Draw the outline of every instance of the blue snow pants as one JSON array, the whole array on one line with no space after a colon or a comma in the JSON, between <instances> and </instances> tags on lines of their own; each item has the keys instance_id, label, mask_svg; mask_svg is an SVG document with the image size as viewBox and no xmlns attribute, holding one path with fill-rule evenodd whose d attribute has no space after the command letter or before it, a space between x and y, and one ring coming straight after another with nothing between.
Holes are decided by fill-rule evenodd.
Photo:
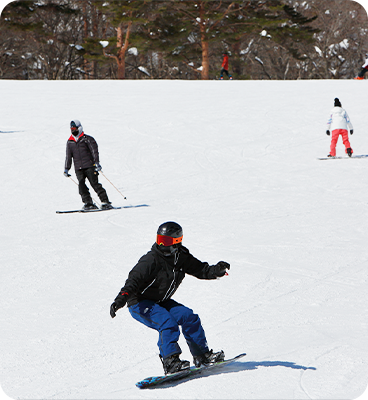
<instances>
[{"instance_id":1,"label":"blue snow pants","mask_svg":"<svg viewBox=\"0 0 368 400\"><path fill-rule=\"evenodd\" d=\"M158 347L162 358L166 358L174 354L181 354L181 350L178 342L180 334L179 326L181 326L182 332L186 340L192 355L195 356L200 355L208 351L208 347L205 335L199 316L193 313L191 309L171 299L159 304L149 300L143 300L136 304L129 307L129 312L133 318L150 328L157 330L159 333Z\"/></svg>"}]
</instances>

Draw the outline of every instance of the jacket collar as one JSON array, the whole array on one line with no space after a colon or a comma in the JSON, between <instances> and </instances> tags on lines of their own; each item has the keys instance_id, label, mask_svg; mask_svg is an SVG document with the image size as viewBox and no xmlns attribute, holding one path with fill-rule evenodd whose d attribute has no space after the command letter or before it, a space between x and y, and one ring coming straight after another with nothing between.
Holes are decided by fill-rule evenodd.
<instances>
[{"instance_id":1,"label":"jacket collar","mask_svg":"<svg viewBox=\"0 0 368 400\"><path fill-rule=\"evenodd\" d=\"M84 132L81 133L76 137L73 135L70 136L69 140L77 142L83 135L84 137Z\"/></svg>"},{"instance_id":2,"label":"jacket collar","mask_svg":"<svg viewBox=\"0 0 368 400\"><path fill-rule=\"evenodd\" d=\"M162 259L169 264L169 265L174 266L176 265L179 259L180 254L182 251L182 246L178 248L177 252L174 253L169 255L165 255L159 248L159 247L155 242L152 246L151 250L155 253Z\"/></svg>"}]
</instances>

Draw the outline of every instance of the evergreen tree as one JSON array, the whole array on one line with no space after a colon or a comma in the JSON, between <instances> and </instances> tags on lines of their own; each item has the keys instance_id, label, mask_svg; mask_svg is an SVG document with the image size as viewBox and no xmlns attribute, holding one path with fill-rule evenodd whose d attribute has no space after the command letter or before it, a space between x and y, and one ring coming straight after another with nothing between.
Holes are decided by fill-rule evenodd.
<instances>
[{"instance_id":1,"label":"evergreen tree","mask_svg":"<svg viewBox=\"0 0 368 400\"><path fill-rule=\"evenodd\" d=\"M304 40L311 40L314 32L308 25L315 18L307 19L291 7L278 0L241 0L232 2L214 1L170 1L162 2L161 11L151 25L150 38L155 47L165 51L167 56L172 60L184 62L201 73L201 79L209 79L210 69L210 45L221 43L227 48L241 40L242 36L255 32L259 33L266 29L272 32L276 41L290 42ZM299 56L296 49L289 45L294 56Z\"/></svg>"},{"instance_id":2,"label":"evergreen tree","mask_svg":"<svg viewBox=\"0 0 368 400\"><path fill-rule=\"evenodd\" d=\"M98 1L93 2L100 10L105 18L110 22L112 29L105 33L107 37L92 37L86 38L84 45L86 52L85 58L105 62L107 57L116 61L118 73L117 74L118 79L125 79L125 74L126 64L125 60L127 52L130 46L139 45L139 32L147 22L152 8L153 0L144 1L134 0L126 1L115 0L102 3Z\"/></svg>"}]
</instances>

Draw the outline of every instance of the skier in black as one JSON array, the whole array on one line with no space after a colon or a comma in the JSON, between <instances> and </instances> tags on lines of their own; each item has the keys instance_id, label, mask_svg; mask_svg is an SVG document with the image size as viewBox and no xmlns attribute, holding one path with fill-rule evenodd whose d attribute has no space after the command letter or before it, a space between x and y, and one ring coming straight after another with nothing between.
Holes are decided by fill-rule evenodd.
<instances>
[{"instance_id":1,"label":"skier in black","mask_svg":"<svg viewBox=\"0 0 368 400\"><path fill-rule=\"evenodd\" d=\"M106 209L113 208L108 198L106 191L98 181L98 172L102 170L99 159L98 145L94 138L88 135L84 134L82 125L79 120L74 120L70 122L71 135L67 142L66 149L66 155L64 175L69 178L69 170L71 167L73 160L76 176L79 183L79 194L81 195L84 206L83 208L87 210L92 209L98 209L98 207L94 204L85 181L87 177L92 187L98 195L102 204L101 208Z\"/></svg>"},{"instance_id":2,"label":"skier in black","mask_svg":"<svg viewBox=\"0 0 368 400\"><path fill-rule=\"evenodd\" d=\"M178 342L180 333L179 325L186 340L196 366L208 364L224 360L224 351L215 353L208 348L205 334L199 316L186 306L178 303L171 298L181 283L187 273L201 279L214 279L224 276L231 265L223 261L211 266L206 262L202 262L195 258L182 244L183 232L181 226L174 222L166 222L158 228L156 242L148 253L142 257L130 272L125 284L110 307L110 314L113 319L116 315L116 311L128 304L129 312L134 319L159 332L158 347L165 374L173 373L190 367L189 361L183 361L179 358L181 351Z\"/></svg>"}]
</instances>

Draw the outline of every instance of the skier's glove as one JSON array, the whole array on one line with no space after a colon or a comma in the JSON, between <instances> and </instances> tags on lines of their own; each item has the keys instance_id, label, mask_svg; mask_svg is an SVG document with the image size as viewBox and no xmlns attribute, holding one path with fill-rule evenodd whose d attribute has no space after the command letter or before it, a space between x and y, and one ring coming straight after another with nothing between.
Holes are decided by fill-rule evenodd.
<instances>
[{"instance_id":1,"label":"skier's glove","mask_svg":"<svg viewBox=\"0 0 368 400\"><path fill-rule=\"evenodd\" d=\"M354 131L352 130L354 129L350 130L350 134L352 135Z\"/></svg>"},{"instance_id":2,"label":"skier's glove","mask_svg":"<svg viewBox=\"0 0 368 400\"><path fill-rule=\"evenodd\" d=\"M329 137L330 134L330 131L328 130L327 129L326 133Z\"/></svg>"},{"instance_id":3,"label":"skier's glove","mask_svg":"<svg viewBox=\"0 0 368 400\"><path fill-rule=\"evenodd\" d=\"M220 277L225 276L227 268L229 271L230 267L230 264L226 262L222 261L219 261L214 267L214 274L216 277Z\"/></svg>"},{"instance_id":4,"label":"skier's glove","mask_svg":"<svg viewBox=\"0 0 368 400\"><path fill-rule=\"evenodd\" d=\"M99 172L102 171L102 168L100 164L98 163L96 163L95 166L95 171Z\"/></svg>"},{"instance_id":5,"label":"skier's glove","mask_svg":"<svg viewBox=\"0 0 368 400\"><path fill-rule=\"evenodd\" d=\"M70 170L66 169L64 171L64 176L66 177L70 177L71 175L67 172Z\"/></svg>"},{"instance_id":6,"label":"skier's glove","mask_svg":"<svg viewBox=\"0 0 368 400\"><path fill-rule=\"evenodd\" d=\"M126 292L120 292L113 302L110 307L110 315L113 319L116 315L116 311L121 308L122 308L126 305L128 296L128 293Z\"/></svg>"}]
</instances>

